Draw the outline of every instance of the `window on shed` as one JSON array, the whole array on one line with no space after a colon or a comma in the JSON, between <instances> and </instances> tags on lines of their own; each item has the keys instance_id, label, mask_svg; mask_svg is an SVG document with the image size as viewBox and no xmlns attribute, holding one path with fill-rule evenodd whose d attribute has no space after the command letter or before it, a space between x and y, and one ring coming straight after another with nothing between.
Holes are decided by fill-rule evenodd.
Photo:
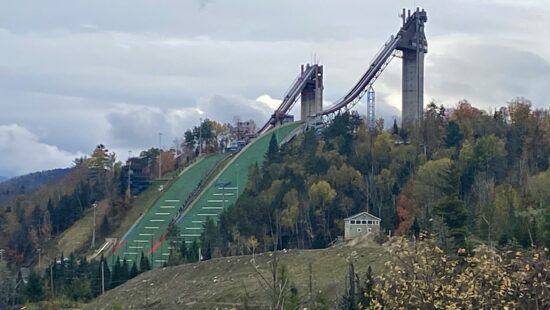
<instances>
[{"instance_id":1,"label":"window on shed","mask_svg":"<svg viewBox=\"0 0 550 310\"><path fill-rule=\"evenodd\" d=\"M355 220L350 220L350 224L355 224Z\"/></svg>"},{"instance_id":2,"label":"window on shed","mask_svg":"<svg viewBox=\"0 0 550 310\"><path fill-rule=\"evenodd\" d=\"M362 224L367 224L367 222L368 221L364 220L363 219Z\"/></svg>"},{"instance_id":3,"label":"window on shed","mask_svg":"<svg viewBox=\"0 0 550 310\"><path fill-rule=\"evenodd\" d=\"M367 224L372 225L373 223L374 222L370 220L369 219Z\"/></svg>"}]
</instances>

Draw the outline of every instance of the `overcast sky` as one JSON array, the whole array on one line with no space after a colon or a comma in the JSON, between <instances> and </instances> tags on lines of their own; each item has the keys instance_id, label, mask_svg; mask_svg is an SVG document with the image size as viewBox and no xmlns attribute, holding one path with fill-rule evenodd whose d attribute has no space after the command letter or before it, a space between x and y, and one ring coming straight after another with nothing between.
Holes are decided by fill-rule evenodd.
<instances>
[{"instance_id":1,"label":"overcast sky","mask_svg":"<svg viewBox=\"0 0 550 310\"><path fill-rule=\"evenodd\" d=\"M90 1L68 0L0 0L0 175L13 176L33 171L68 166L75 157L89 153L101 142L125 160L128 150L138 150L158 145L158 133L163 132L163 145L167 147L189 127L198 123L200 116L226 122L237 116L263 123L299 71L299 65L317 59L325 66L325 100L329 103L341 97L355 83L379 48L401 26L398 14L402 7L423 6L429 14L426 29L429 45L425 71L426 101L433 99L439 104L451 106L464 97L485 110L500 106L516 96L528 97L536 107L548 108L550 104L550 41L546 32L550 27L550 0L428 0L424 1L336 0L279 0L275 1L241 0L98 0ZM375 85L378 110L387 117L399 116L401 62L396 58ZM366 114L365 104L359 104L360 113Z\"/></svg>"}]
</instances>

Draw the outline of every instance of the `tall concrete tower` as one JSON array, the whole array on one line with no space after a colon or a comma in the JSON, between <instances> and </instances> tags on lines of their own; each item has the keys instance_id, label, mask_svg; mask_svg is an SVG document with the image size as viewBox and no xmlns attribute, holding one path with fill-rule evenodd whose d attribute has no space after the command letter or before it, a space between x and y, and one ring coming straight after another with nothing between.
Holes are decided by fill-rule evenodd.
<instances>
[{"instance_id":1,"label":"tall concrete tower","mask_svg":"<svg viewBox=\"0 0 550 310\"><path fill-rule=\"evenodd\" d=\"M422 120L424 104L423 102L424 80L424 55L428 52L427 47L427 42L424 31L424 25L427 21L427 12L418 8L412 15L410 10L406 13L404 8L402 13L403 22L403 26L400 32L401 38L396 49L401 50L403 54L402 77L402 126L410 128L418 126L418 122Z\"/></svg>"},{"instance_id":2,"label":"tall concrete tower","mask_svg":"<svg viewBox=\"0 0 550 310\"><path fill-rule=\"evenodd\" d=\"M306 121L308 117L313 117L319 114L323 111L323 66L317 65L315 74L310 77L306 84L301 93L301 120ZM304 71L304 66L302 64L302 75ZM310 67L307 65L306 69Z\"/></svg>"}]
</instances>

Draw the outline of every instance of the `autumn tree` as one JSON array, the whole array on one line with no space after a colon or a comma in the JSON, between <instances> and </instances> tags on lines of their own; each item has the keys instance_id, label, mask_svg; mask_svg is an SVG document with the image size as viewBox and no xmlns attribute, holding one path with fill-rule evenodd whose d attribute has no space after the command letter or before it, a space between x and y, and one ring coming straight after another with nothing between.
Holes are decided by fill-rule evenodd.
<instances>
[{"instance_id":1,"label":"autumn tree","mask_svg":"<svg viewBox=\"0 0 550 310\"><path fill-rule=\"evenodd\" d=\"M328 218L328 213L326 209L328 204L330 204L336 196L336 191L332 188L328 182L322 180L318 182L313 184L312 184L309 190L308 194L310 199L310 203L315 207L317 216L321 219L324 235L323 242L331 241L331 236L328 227L328 223L331 220Z\"/></svg>"}]
</instances>

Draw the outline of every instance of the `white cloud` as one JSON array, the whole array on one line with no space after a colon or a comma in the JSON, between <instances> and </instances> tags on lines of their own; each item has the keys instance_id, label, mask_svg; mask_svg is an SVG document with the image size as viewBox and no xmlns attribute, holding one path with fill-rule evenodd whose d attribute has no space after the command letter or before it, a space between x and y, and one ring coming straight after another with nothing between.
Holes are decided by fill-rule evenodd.
<instances>
[{"instance_id":1,"label":"white cloud","mask_svg":"<svg viewBox=\"0 0 550 310\"><path fill-rule=\"evenodd\" d=\"M267 93L256 98L256 101L259 102L264 103L270 110L274 110L278 108L282 101L282 100L273 98L269 95Z\"/></svg>"},{"instance_id":2,"label":"white cloud","mask_svg":"<svg viewBox=\"0 0 550 310\"><path fill-rule=\"evenodd\" d=\"M11 176L19 175L39 170L69 167L75 158L82 156L82 153L71 153L61 150L55 146L47 144L41 142L36 135L27 129L16 124L9 125L0 125L0 155L0 174Z\"/></svg>"},{"instance_id":3,"label":"white cloud","mask_svg":"<svg viewBox=\"0 0 550 310\"><path fill-rule=\"evenodd\" d=\"M260 125L267 119L299 72L299 65L316 57L324 67L324 101L328 105L345 94L369 66L369 61L386 39L399 28L398 7L411 5L410 1L349 0L344 7L339 0L230 1L200 0L195 1L101 0L87 2L63 0L54 0L55 4L27 0L0 1L0 108L0 124L17 124L28 131L38 144L56 148L59 158L68 154L89 153L98 142L122 153L158 145L158 132L163 132L163 144L168 145L188 128L197 124L200 117L229 123L237 114L242 119L252 119ZM549 83L550 41L541 39L549 27L549 8L537 0L520 1L504 0L479 1L473 0L426 0L421 2L428 12L429 19L426 28L430 51L426 58L426 102L432 98L446 105L452 105L465 97L484 109L501 105L514 96L526 96L538 107L547 107L550 97L545 88ZM375 84L377 95L377 114L393 117L401 103L401 63L396 58ZM1 158L0 172L12 170L12 159ZM366 106L361 102L357 107L361 115L366 113ZM292 111L299 117L299 103Z\"/></svg>"}]
</instances>

